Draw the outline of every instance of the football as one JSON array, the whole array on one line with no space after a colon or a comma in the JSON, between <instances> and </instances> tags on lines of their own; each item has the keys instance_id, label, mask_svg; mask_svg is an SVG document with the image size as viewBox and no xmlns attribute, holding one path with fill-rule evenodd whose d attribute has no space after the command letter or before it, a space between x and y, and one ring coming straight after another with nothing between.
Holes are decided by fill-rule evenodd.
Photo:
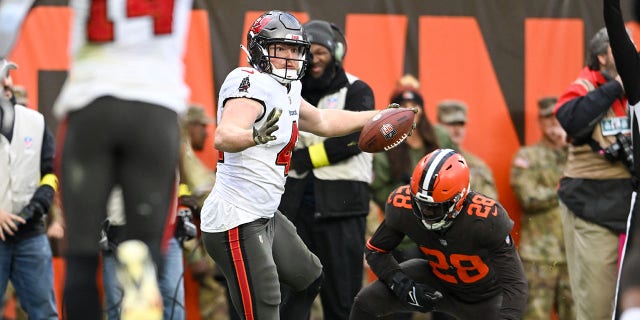
<instances>
[{"instance_id":1,"label":"football","mask_svg":"<svg viewBox=\"0 0 640 320\"><path fill-rule=\"evenodd\" d=\"M372 153L390 150L403 142L407 137L412 129L414 121L414 110L407 108L389 108L380 111L367 122L361 131L358 143L359 147L362 151Z\"/></svg>"}]
</instances>

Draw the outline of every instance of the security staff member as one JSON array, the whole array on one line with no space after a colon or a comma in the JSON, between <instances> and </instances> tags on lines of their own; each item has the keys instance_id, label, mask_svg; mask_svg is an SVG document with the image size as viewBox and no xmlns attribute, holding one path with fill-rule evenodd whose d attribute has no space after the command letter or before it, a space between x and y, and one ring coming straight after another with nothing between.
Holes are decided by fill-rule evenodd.
<instances>
[{"instance_id":1,"label":"security staff member","mask_svg":"<svg viewBox=\"0 0 640 320\"><path fill-rule=\"evenodd\" d=\"M0 293L4 293L9 280L12 282L21 304L30 319L58 319L53 287L52 252L46 235L44 217L48 212L58 185L57 179L53 172L54 138L47 128L42 114L16 103L12 88L11 76L0 79L3 90L0 100Z\"/></svg>"},{"instance_id":2,"label":"security staff member","mask_svg":"<svg viewBox=\"0 0 640 320\"><path fill-rule=\"evenodd\" d=\"M300 131L300 138L292 156L291 167L279 209L293 221L301 238L322 263L325 279L320 294L325 319L347 319L354 298L362 286L363 269L362 262L364 251L366 217L369 211L370 192L369 187L372 174L372 154L360 152L357 144L359 132L342 137L326 138ZM325 21L313 20L304 25L310 42L313 61L302 81L302 98L321 109L341 109L359 111L374 109L374 95L368 84L345 72L341 64L346 50L346 42L342 33L335 25Z\"/></svg>"}]
</instances>

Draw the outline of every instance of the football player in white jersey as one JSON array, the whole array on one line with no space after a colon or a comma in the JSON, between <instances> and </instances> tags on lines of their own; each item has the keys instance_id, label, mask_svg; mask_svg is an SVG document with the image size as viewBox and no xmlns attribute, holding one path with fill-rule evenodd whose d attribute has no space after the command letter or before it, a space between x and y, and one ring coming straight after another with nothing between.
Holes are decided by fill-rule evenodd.
<instances>
[{"instance_id":1,"label":"football player in white jersey","mask_svg":"<svg viewBox=\"0 0 640 320\"><path fill-rule=\"evenodd\" d=\"M150 2L143 0L70 0L73 13L70 74L54 107L54 114L62 120L59 138L63 141L60 167L63 205L67 224L67 243L65 297L66 319L100 319L102 315L95 279L98 256L97 238L101 222L105 219L107 199L114 185L122 186L127 225L124 242L120 244L117 254L121 265L117 273L124 290L121 319L162 319L162 302L157 287L154 265L161 269L161 248L171 233L166 231L174 220L168 213L175 211L176 183L180 136L178 114L185 112L189 91L184 81L183 53L193 0L159 0Z\"/></svg>"},{"instance_id":2,"label":"football player in white jersey","mask_svg":"<svg viewBox=\"0 0 640 320\"><path fill-rule=\"evenodd\" d=\"M238 67L228 75L221 88L218 101L218 125L215 132L214 143L219 152L216 183L201 211L201 226L205 248L220 267L227 280L233 304L238 314L247 319L308 319L310 305L318 292L322 277L322 267L317 257L309 251L297 234L292 223L277 210L283 191L293 149L298 137L298 129L324 136L339 136L360 130L377 111L356 112L341 110L317 109L301 98L301 79L306 68L309 45L302 25L293 15L280 11L270 11L260 16L248 30L246 51L251 67ZM290 287L294 293L287 297L281 297L280 283Z\"/></svg>"}]
</instances>

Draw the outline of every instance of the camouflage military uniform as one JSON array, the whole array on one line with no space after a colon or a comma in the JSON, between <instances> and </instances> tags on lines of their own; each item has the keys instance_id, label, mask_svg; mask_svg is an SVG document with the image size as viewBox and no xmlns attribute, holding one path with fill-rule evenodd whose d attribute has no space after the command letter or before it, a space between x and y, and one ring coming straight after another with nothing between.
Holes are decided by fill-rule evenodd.
<instances>
[{"instance_id":1,"label":"camouflage military uniform","mask_svg":"<svg viewBox=\"0 0 640 320\"><path fill-rule=\"evenodd\" d=\"M460 149L459 151L467 161L470 169L470 189L485 195L493 199L498 199L498 196L494 178L491 170L485 162L478 157L470 153Z\"/></svg>"},{"instance_id":2,"label":"camouflage military uniform","mask_svg":"<svg viewBox=\"0 0 640 320\"><path fill-rule=\"evenodd\" d=\"M576 319L568 276L560 209L558 203L557 188L567 156L566 149L555 150L540 142L534 145L521 148L514 158L511 169L511 184L523 211L521 223L521 236L519 252L525 269L525 274L529 282L529 290L528 307L523 319L527 320L538 319L550 319L550 312L555 306L560 320L569 319Z\"/></svg>"},{"instance_id":3,"label":"camouflage military uniform","mask_svg":"<svg viewBox=\"0 0 640 320\"><path fill-rule=\"evenodd\" d=\"M443 100L437 103L437 110L438 125L436 125L436 132L439 142L441 148L451 148L462 154L467 161L470 169L470 189L497 200L498 196L493 175L490 169L484 161L469 152L462 150L460 146L466 134L464 128L468 120L467 113L468 107L465 102L457 100Z\"/></svg>"},{"instance_id":4,"label":"camouflage military uniform","mask_svg":"<svg viewBox=\"0 0 640 320\"><path fill-rule=\"evenodd\" d=\"M202 320L221 320L228 319L228 308L225 289L214 277L216 266L201 244L200 239L196 238L184 243L184 254L187 266L195 273L200 273L197 277L199 287L198 291L200 315ZM191 121L205 121L205 123L211 123L200 107L190 107L183 124L180 170L181 182L188 186L192 194L197 200L200 208L214 184L216 177L215 173L204 165L194 152L186 128L186 124Z\"/></svg>"}]
</instances>

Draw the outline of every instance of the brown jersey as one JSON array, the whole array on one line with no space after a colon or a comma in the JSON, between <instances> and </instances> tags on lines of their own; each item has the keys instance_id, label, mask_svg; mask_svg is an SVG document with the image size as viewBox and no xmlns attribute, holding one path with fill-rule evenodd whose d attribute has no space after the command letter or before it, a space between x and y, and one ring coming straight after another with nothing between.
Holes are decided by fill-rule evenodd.
<instances>
[{"instance_id":1,"label":"brown jersey","mask_svg":"<svg viewBox=\"0 0 640 320\"><path fill-rule=\"evenodd\" d=\"M516 270L523 270L510 236L510 232L514 224L501 204L491 198L475 192L470 192L465 199L462 209L450 227L444 230L435 231L427 230L420 219L413 213L409 186L401 186L392 192L387 201L384 221L366 245L369 253L366 259L378 276L382 279L399 269L398 263L387 254L399 244L405 234L418 245L427 260L431 268L425 271L433 274L441 287L445 288L447 294L466 302L478 302L500 294L511 286L517 289L524 284L526 293L526 279ZM509 297L502 303L508 303Z\"/></svg>"}]
</instances>

